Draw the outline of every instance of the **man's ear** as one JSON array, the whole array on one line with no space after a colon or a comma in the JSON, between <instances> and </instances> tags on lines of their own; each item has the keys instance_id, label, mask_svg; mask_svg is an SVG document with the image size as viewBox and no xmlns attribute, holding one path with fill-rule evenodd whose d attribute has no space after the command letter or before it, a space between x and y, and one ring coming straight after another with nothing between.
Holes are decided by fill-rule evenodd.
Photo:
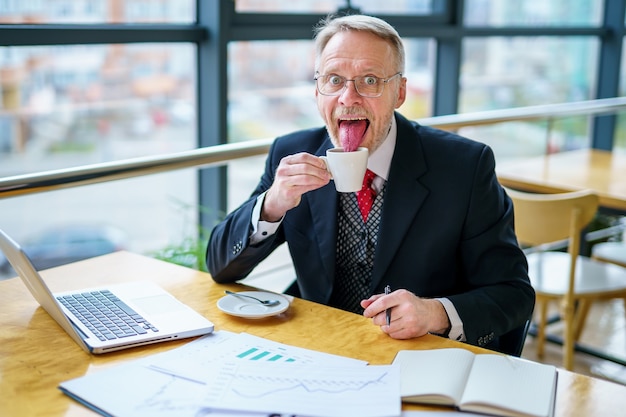
<instances>
[{"instance_id":1,"label":"man's ear","mask_svg":"<svg viewBox=\"0 0 626 417\"><path fill-rule=\"evenodd\" d=\"M406 86L407 80L405 77L401 77L399 89L398 94L398 98L396 102L395 106L396 110L398 108L405 102L406 98Z\"/></svg>"}]
</instances>

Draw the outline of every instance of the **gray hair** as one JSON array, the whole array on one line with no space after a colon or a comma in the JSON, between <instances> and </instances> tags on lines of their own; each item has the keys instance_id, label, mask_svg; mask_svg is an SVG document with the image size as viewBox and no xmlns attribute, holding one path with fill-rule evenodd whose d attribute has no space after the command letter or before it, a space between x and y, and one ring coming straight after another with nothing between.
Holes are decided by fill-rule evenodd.
<instances>
[{"instance_id":1,"label":"gray hair","mask_svg":"<svg viewBox=\"0 0 626 417\"><path fill-rule=\"evenodd\" d=\"M314 27L315 41L315 49L316 53L315 64L317 70L322 52L331 38L336 34L343 31L359 31L368 32L388 42L394 50L396 70L399 72L404 72L405 60L405 53L402 41L397 31L390 24L383 20L375 17L364 15L349 15L341 17L329 16L321 21Z\"/></svg>"}]
</instances>

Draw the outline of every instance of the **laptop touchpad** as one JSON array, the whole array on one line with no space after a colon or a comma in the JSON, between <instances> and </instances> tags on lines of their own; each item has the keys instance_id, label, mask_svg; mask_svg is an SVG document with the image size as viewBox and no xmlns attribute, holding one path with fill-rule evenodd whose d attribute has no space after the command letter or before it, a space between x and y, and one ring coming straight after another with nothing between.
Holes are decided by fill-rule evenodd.
<instances>
[{"instance_id":1,"label":"laptop touchpad","mask_svg":"<svg viewBox=\"0 0 626 417\"><path fill-rule=\"evenodd\" d=\"M147 313L152 314L160 314L178 311L185 310L185 306L174 298L167 295L157 295L155 296L151 296L133 299L133 302L140 308Z\"/></svg>"}]
</instances>

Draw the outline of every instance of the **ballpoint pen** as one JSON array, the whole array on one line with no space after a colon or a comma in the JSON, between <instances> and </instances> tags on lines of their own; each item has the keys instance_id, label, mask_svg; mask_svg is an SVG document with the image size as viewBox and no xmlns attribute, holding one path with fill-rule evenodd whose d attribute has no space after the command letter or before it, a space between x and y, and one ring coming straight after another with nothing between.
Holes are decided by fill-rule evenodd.
<instances>
[{"instance_id":1,"label":"ballpoint pen","mask_svg":"<svg viewBox=\"0 0 626 417\"><path fill-rule=\"evenodd\" d=\"M391 308L387 308L385 312L386 316L386 322L387 326L389 326L391 321ZM388 295L391 291L390 287L391 286L387 285L384 290L385 291L385 295Z\"/></svg>"}]
</instances>

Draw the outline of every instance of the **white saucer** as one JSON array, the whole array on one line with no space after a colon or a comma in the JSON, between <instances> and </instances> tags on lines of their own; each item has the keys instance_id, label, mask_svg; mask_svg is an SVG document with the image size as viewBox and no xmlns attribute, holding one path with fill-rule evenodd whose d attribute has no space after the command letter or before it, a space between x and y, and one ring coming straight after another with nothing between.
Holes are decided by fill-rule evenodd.
<instances>
[{"instance_id":1,"label":"white saucer","mask_svg":"<svg viewBox=\"0 0 626 417\"><path fill-rule=\"evenodd\" d=\"M247 300L243 297L239 297L232 295L227 295L221 298L217 302L217 307L222 311L228 314L239 317L256 319L268 317L282 313L289 307L289 301L284 297L275 293L259 291L243 291L238 294L249 295L264 300L278 300L280 304L272 306L266 306L252 299Z\"/></svg>"}]
</instances>

